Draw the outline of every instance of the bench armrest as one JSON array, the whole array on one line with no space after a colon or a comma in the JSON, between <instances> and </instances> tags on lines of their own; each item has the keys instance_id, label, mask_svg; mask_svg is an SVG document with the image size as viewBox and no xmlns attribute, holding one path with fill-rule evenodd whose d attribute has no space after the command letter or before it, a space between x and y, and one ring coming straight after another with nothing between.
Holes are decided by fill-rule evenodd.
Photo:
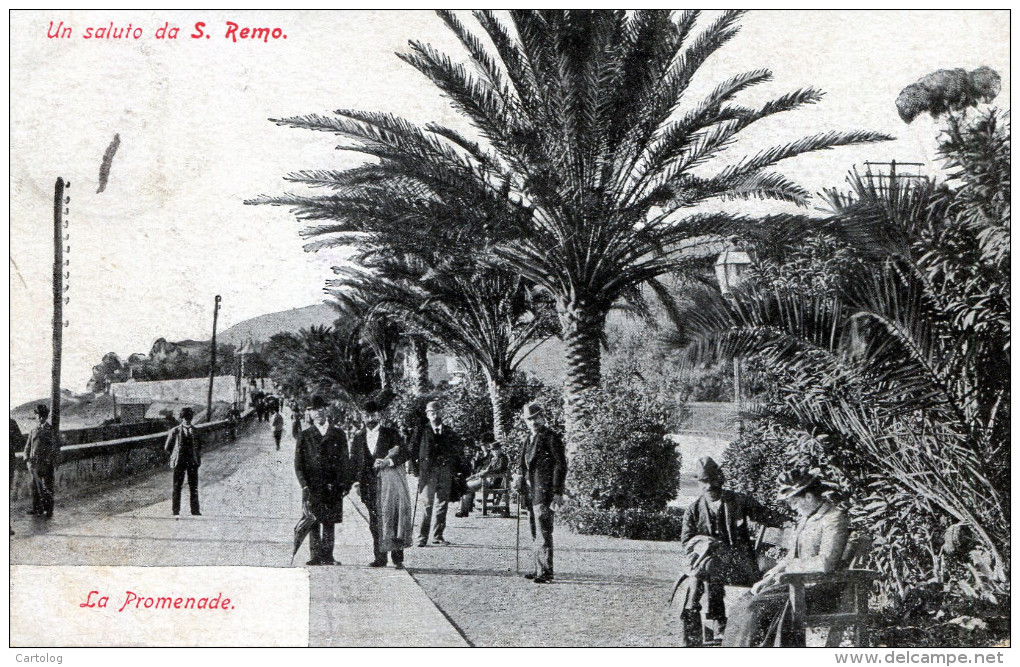
<instances>
[{"instance_id":1,"label":"bench armrest","mask_svg":"<svg viewBox=\"0 0 1020 667\"><path fill-rule=\"evenodd\" d=\"M850 569L827 573L782 573L778 579L778 584L809 585L823 583L857 583L868 584L881 577L880 573L871 570L855 569Z\"/></svg>"}]
</instances>

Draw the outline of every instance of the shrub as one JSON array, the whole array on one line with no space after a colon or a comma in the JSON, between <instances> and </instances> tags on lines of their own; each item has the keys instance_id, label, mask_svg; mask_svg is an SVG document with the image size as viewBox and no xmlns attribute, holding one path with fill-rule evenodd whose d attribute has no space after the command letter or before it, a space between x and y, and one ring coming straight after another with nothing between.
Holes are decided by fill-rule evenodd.
<instances>
[{"instance_id":1,"label":"shrub","mask_svg":"<svg viewBox=\"0 0 1020 667\"><path fill-rule=\"evenodd\" d=\"M663 510L676 495L679 485L680 460L674 444L668 438L661 407L634 388L609 385L592 394L590 423L584 432L580 434L568 473L568 484L579 502L586 507L598 509L639 509L654 512Z\"/></svg>"},{"instance_id":2,"label":"shrub","mask_svg":"<svg viewBox=\"0 0 1020 667\"><path fill-rule=\"evenodd\" d=\"M592 534L631 539L666 541L680 540L682 530L683 510L679 508L669 507L661 511L651 511L633 508L629 509L603 509L588 507L571 500L565 504L557 516L572 530L580 534Z\"/></svg>"}]
</instances>

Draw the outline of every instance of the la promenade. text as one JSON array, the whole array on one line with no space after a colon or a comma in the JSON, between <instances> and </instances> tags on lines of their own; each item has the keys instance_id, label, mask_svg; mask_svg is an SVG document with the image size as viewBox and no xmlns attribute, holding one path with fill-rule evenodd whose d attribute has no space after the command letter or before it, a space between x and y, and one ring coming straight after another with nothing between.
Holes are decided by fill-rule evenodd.
<instances>
[{"instance_id":1,"label":"la promenade. text","mask_svg":"<svg viewBox=\"0 0 1020 667\"><path fill-rule=\"evenodd\" d=\"M258 26L244 25L231 21L226 21L220 26L212 26L203 21L196 22L182 33L182 28L165 22L151 31L129 22L108 22L103 24L80 27L70 25L62 21L50 21L46 38L54 40L78 38L95 41L131 41L149 37L159 40L168 40L189 39L193 40L218 38L227 40L233 43L259 41L266 43L279 40L287 40L287 35L281 26Z\"/></svg>"},{"instance_id":2,"label":"la promenade. text","mask_svg":"<svg viewBox=\"0 0 1020 667\"><path fill-rule=\"evenodd\" d=\"M78 607L93 609L116 609L118 613L124 612L154 610L185 610L224 611L228 612L235 609L231 599L223 596L222 592L218 592L215 597L167 596L150 596L129 591L125 591L122 598L110 605L110 596L104 594L97 590L92 590Z\"/></svg>"}]
</instances>

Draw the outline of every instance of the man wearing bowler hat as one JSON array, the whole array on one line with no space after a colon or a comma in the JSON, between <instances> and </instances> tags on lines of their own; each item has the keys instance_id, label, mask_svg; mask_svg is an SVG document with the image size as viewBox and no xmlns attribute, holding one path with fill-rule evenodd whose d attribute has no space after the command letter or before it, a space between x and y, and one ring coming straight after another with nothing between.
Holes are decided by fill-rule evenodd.
<instances>
[{"instance_id":1,"label":"man wearing bowler hat","mask_svg":"<svg viewBox=\"0 0 1020 667\"><path fill-rule=\"evenodd\" d=\"M780 527L783 518L747 495L724 489L725 475L717 463L710 457L703 457L696 462L694 477L699 482L703 493L685 512L681 537L684 553L684 570L674 590L674 600L681 608L682 646L700 646L703 640L701 616L703 596L707 593L707 609L704 617L714 625L715 636L721 635L725 630L727 619L724 603L725 585L750 586L761 578L748 524L749 519L762 526Z\"/></svg>"},{"instance_id":2,"label":"man wearing bowler hat","mask_svg":"<svg viewBox=\"0 0 1020 667\"><path fill-rule=\"evenodd\" d=\"M32 485L31 489L32 507L28 514L49 519L53 516L55 467L58 462L60 451L52 425L48 421L49 409L46 405L40 404L34 408L39 423L29 433L26 440L24 453L28 469L31 475Z\"/></svg>"},{"instance_id":3,"label":"man wearing bowler hat","mask_svg":"<svg viewBox=\"0 0 1020 667\"><path fill-rule=\"evenodd\" d=\"M330 565L340 565L333 557L335 534L335 524L342 522L343 502L353 483L354 477L346 437L341 427L330 422L327 402L320 395L312 398L309 414L309 426L303 430L296 446L295 471L302 490L303 502L316 521L310 532L311 559L306 563L311 566Z\"/></svg>"},{"instance_id":4,"label":"man wearing bowler hat","mask_svg":"<svg viewBox=\"0 0 1020 667\"><path fill-rule=\"evenodd\" d=\"M524 576L536 583L548 583L554 578L553 557L553 511L562 504L567 470L565 447L561 437L547 425L544 410L536 403L530 403L524 407L524 419L529 430L529 437L519 456L514 486L519 493L523 493L529 513L529 523L534 541L534 555L535 571Z\"/></svg>"},{"instance_id":5,"label":"man wearing bowler hat","mask_svg":"<svg viewBox=\"0 0 1020 667\"><path fill-rule=\"evenodd\" d=\"M183 407L180 412L180 423L169 432L164 448L170 455L170 466L173 471L172 515L179 515L182 489L185 475L188 479L191 515L200 516L198 485L198 471L201 461L202 442L201 437L192 423L195 411L190 407Z\"/></svg>"}]
</instances>

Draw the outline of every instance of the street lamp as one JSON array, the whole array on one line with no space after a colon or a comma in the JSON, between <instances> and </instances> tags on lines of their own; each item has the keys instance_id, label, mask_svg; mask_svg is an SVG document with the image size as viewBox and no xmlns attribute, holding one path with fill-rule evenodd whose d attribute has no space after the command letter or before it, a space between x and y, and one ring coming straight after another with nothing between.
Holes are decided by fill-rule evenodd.
<instances>
[{"instance_id":1,"label":"street lamp","mask_svg":"<svg viewBox=\"0 0 1020 667\"><path fill-rule=\"evenodd\" d=\"M720 254L714 266L721 293L728 298L732 298L732 292L744 278L744 275L753 262L747 253L739 250L727 249ZM734 386L734 401L736 405L738 416L738 427L741 434L744 429L741 414L741 388L740 361L738 357L734 357L733 362Z\"/></svg>"}]
</instances>

